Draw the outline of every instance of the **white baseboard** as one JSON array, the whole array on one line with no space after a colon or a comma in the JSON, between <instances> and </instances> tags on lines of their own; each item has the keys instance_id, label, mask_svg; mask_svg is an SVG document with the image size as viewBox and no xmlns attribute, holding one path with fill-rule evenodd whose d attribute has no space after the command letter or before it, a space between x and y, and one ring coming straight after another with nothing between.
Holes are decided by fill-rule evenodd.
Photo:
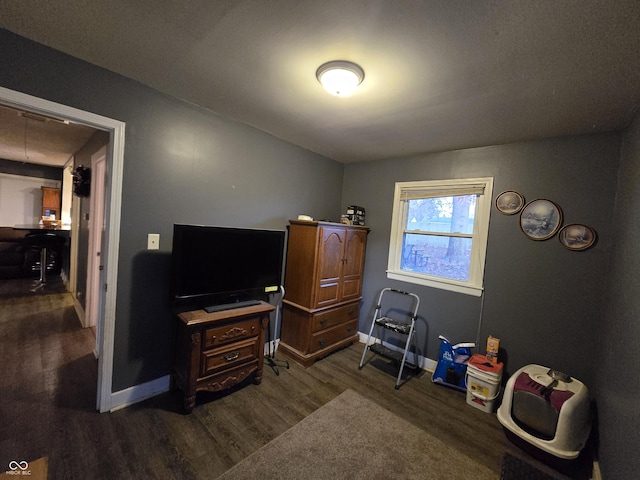
<instances>
[{"instance_id":1,"label":"white baseboard","mask_svg":"<svg viewBox=\"0 0 640 480\"><path fill-rule=\"evenodd\" d=\"M120 391L112 393L111 398L111 406L110 411L112 412L139 402L168 391L170 387L170 375L165 376L143 384L136 385Z\"/></svg>"},{"instance_id":2,"label":"white baseboard","mask_svg":"<svg viewBox=\"0 0 640 480\"><path fill-rule=\"evenodd\" d=\"M86 328L85 314L85 310L84 309L78 300L75 295L73 295L74 305L73 305L77 315L80 321L83 328Z\"/></svg>"},{"instance_id":3,"label":"white baseboard","mask_svg":"<svg viewBox=\"0 0 640 480\"><path fill-rule=\"evenodd\" d=\"M433 360L429 358L418 355L418 364L422 369L430 372L434 371L437 365L437 361ZM359 342L365 344L367 340L368 334L359 332ZM384 346L392 350L399 351L403 351L402 349L396 346L382 342ZM373 337L372 336L372 343L379 340Z\"/></svg>"}]
</instances>

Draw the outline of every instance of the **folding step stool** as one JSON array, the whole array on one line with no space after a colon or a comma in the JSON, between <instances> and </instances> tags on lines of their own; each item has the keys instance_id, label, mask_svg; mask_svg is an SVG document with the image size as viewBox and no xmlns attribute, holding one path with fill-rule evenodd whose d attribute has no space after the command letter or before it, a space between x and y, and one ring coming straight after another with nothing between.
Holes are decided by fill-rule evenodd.
<instances>
[{"instance_id":1,"label":"folding step stool","mask_svg":"<svg viewBox=\"0 0 640 480\"><path fill-rule=\"evenodd\" d=\"M420 300L418 296L415 294L391 288L384 288L380 293L374 314L372 323L359 366L359 370L363 368L367 350L370 350L376 354L400 364L399 373L396 381L395 390L399 389L404 366L414 369L418 368L418 358L414 335L415 329L414 330ZM384 316L379 316L381 312L383 296L389 293L411 296L414 300L414 309L409 321L400 321ZM382 344L382 336L377 333L382 328L404 336L406 340L404 348L402 352L388 348ZM410 345L413 345L413 362L407 362L407 356ZM375 343L370 343L375 328L377 330Z\"/></svg>"}]
</instances>

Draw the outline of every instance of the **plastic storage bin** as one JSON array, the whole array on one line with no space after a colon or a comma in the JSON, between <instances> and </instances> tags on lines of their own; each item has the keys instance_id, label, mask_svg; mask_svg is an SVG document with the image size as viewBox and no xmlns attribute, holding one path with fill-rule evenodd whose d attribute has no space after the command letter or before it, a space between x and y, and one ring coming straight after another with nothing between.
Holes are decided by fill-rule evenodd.
<instances>
[{"instance_id":1,"label":"plastic storage bin","mask_svg":"<svg viewBox=\"0 0 640 480\"><path fill-rule=\"evenodd\" d=\"M485 412L489 413L493 412L495 399L500 395L500 386L502 375L503 364L499 362L495 363L490 362L486 356L478 354L472 356L467 365L467 373L466 377L467 395L466 399L468 404Z\"/></svg>"}]
</instances>

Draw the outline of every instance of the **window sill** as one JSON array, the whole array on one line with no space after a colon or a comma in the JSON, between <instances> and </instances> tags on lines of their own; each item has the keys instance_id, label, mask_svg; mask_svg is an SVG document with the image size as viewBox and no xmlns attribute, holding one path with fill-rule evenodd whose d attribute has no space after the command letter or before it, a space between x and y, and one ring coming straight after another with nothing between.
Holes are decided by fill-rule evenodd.
<instances>
[{"instance_id":1,"label":"window sill","mask_svg":"<svg viewBox=\"0 0 640 480\"><path fill-rule=\"evenodd\" d=\"M393 271L387 270L387 278L400 281L441 289L478 297L482 296L482 287L465 284L459 282L442 280L434 280L426 278L423 276L402 271Z\"/></svg>"}]
</instances>

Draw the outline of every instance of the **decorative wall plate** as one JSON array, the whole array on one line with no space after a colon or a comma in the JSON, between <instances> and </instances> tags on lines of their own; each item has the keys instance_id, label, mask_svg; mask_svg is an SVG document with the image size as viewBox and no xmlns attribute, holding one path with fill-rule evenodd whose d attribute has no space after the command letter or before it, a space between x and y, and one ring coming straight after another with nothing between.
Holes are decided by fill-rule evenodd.
<instances>
[{"instance_id":1,"label":"decorative wall plate","mask_svg":"<svg viewBox=\"0 0 640 480\"><path fill-rule=\"evenodd\" d=\"M501 213L507 215L513 215L521 211L524 205L525 200L522 195L515 191L506 191L497 196L495 203L497 209Z\"/></svg>"},{"instance_id":2,"label":"decorative wall plate","mask_svg":"<svg viewBox=\"0 0 640 480\"><path fill-rule=\"evenodd\" d=\"M559 232L558 237L561 244L570 250L579 251L587 249L595 243L597 237L595 231L591 228L582 224L570 224L563 227Z\"/></svg>"},{"instance_id":3,"label":"decorative wall plate","mask_svg":"<svg viewBox=\"0 0 640 480\"><path fill-rule=\"evenodd\" d=\"M550 200L542 199L537 199L527 204L522 211L520 215L520 226L525 235L534 240L545 240L553 236L559 229L562 223L562 212L559 206Z\"/></svg>"}]
</instances>

